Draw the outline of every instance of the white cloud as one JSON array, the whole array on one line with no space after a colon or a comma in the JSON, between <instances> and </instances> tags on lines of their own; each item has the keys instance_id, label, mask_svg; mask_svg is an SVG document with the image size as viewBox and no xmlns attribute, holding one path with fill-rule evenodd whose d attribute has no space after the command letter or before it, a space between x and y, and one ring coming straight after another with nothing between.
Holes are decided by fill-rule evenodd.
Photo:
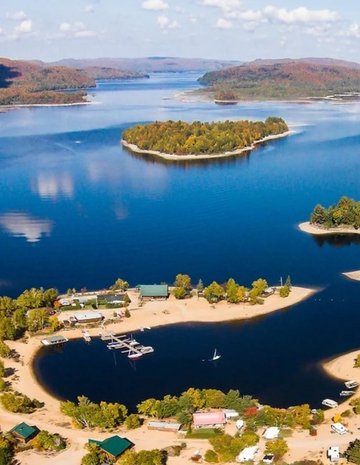
<instances>
[{"instance_id":1,"label":"white cloud","mask_svg":"<svg viewBox=\"0 0 360 465\"><path fill-rule=\"evenodd\" d=\"M200 5L214 7L220 8L222 11L226 12L230 12L241 7L241 3L240 0L199 0L198 2Z\"/></svg>"},{"instance_id":2,"label":"white cloud","mask_svg":"<svg viewBox=\"0 0 360 465\"><path fill-rule=\"evenodd\" d=\"M146 0L142 2L142 7L147 10L158 11L165 10L169 8L169 5L163 0Z\"/></svg>"},{"instance_id":3,"label":"white cloud","mask_svg":"<svg viewBox=\"0 0 360 465\"><path fill-rule=\"evenodd\" d=\"M62 37L66 36L70 37L79 38L85 38L96 37L97 33L94 31L88 30L85 25L85 24L79 21L77 21L72 23L66 22L60 24L59 29L60 32Z\"/></svg>"},{"instance_id":4,"label":"white cloud","mask_svg":"<svg viewBox=\"0 0 360 465\"><path fill-rule=\"evenodd\" d=\"M232 29L233 27L233 26L232 22L228 20L223 18L219 18L216 23L215 26L216 28L223 29Z\"/></svg>"},{"instance_id":5,"label":"white cloud","mask_svg":"<svg viewBox=\"0 0 360 465\"><path fill-rule=\"evenodd\" d=\"M26 19L26 15L24 11L22 10L18 10L20 11L11 12L7 12L6 14L6 18L15 21L20 21Z\"/></svg>"},{"instance_id":6,"label":"white cloud","mask_svg":"<svg viewBox=\"0 0 360 465\"><path fill-rule=\"evenodd\" d=\"M289 24L297 24L320 23L326 23L338 21L340 17L339 13L335 11L327 9L319 10L311 10L305 7L300 7L292 10L288 10L284 8L277 8L272 6L268 6L264 8L263 13L265 17L271 20L276 20L282 23Z\"/></svg>"},{"instance_id":7,"label":"white cloud","mask_svg":"<svg viewBox=\"0 0 360 465\"><path fill-rule=\"evenodd\" d=\"M28 19L23 21L19 24L19 25L15 27L14 32L15 35L19 35L31 33L33 28L32 20Z\"/></svg>"},{"instance_id":8,"label":"white cloud","mask_svg":"<svg viewBox=\"0 0 360 465\"><path fill-rule=\"evenodd\" d=\"M341 35L352 38L356 38L356 39L360 38L360 25L357 23L352 23L347 30L343 33Z\"/></svg>"},{"instance_id":9,"label":"white cloud","mask_svg":"<svg viewBox=\"0 0 360 465\"><path fill-rule=\"evenodd\" d=\"M90 4L88 4L85 8L85 10L84 8L85 13L93 13L95 12L95 8L94 5Z\"/></svg>"},{"instance_id":10,"label":"white cloud","mask_svg":"<svg viewBox=\"0 0 360 465\"><path fill-rule=\"evenodd\" d=\"M179 27L179 25L176 20L170 20L167 16L163 15L162 15L157 18L157 22L160 28L163 30L173 29Z\"/></svg>"}]
</instances>

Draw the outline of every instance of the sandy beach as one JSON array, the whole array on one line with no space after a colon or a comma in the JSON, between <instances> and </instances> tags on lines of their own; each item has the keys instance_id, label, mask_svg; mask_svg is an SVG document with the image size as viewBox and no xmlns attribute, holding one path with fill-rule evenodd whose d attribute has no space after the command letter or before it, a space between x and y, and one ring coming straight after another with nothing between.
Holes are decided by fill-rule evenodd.
<instances>
[{"instance_id":1,"label":"sandy beach","mask_svg":"<svg viewBox=\"0 0 360 465\"><path fill-rule=\"evenodd\" d=\"M288 131L278 135L274 135L268 136L255 142L250 146L240 149L233 151L216 154L195 154L181 155L165 153L157 151L151 150L146 150L140 149L137 145L129 143L125 140L121 138L121 144L133 152L141 154L147 154L156 156L171 161L188 160L211 159L215 159L229 157L242 154L251 151L255 149L257 145L264 143L268 141L274 140L286 137L294 133L294 131Z\"/></svg>"},{"instance_id":2,"label":"sandy beach","mask_svg":"<svg viewBox=\"0 0 360 465\"><path fill-rule=\"evenodd\" d=\"M346 272L341 273L348 278L352 280L360 281L360 270L355 270L357 271Z\"/></svg>"},{"instance_id":3,"label":"sandy beach","mask_svg":"<svg viewBox=\"0 0 360 465\"><path fill-rule=\"evenodd\" d=\"M360 234L360 229L356 229L352 227L346 227L346 226L335 228L330 228L328 229L319 227L319 226L314 225L309 222L303 222L298 225L298 227L301 231L315 235L325 235L348 234Z\"/></svg>"}]
</instances>

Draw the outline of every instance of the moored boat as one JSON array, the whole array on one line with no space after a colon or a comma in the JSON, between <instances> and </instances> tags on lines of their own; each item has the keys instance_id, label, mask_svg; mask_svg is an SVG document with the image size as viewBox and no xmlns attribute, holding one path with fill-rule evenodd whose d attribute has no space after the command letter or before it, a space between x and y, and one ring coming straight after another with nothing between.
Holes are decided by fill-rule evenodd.
<instances>
[{"instance_id":1,"label":"moored boat","mask_svg":"<svg viewBox=\"0 0 360 465\"><path fill-rule=\"evenodd\" d=\"M358 382L354 380L349 380L351 381L348 381L344 383L347 388L350 389L354 388L359 386L359 383Z\"/></svg>"},{"instance_id":2,"label":"moored boat","mask_svg":"<svg viewBox=\"0 0 360 465\"><path fill-rule=\"evenodd\" d=\"M338 406L338 403L335 401L331 399L325 399L322 401L322 405L323 405L330 408L334 408Z\"/></svg>"},{"instance_id":3,"label":"moored boat","mask_svg":"<svg viewBox=\"0 0 360 465\"><path fill-rule=\"evenodd\" d=\"M340 396L343 397L351 396L351 395L355 394L355 391L351 390L343 390L340 392Z\"/></svg>"}]
</instances>

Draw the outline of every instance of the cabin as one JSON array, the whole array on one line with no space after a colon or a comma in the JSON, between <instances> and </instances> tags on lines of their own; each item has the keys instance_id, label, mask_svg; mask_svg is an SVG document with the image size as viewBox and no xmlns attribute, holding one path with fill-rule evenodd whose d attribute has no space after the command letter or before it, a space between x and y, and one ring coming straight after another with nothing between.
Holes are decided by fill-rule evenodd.
<instances>
[{"instance_id":1,"label":"cabin","mask_svg":"<svg viewBox=\"0 0 360 465\"><path fill-rule=\"evenodd\" d=\"M134 447L134 443L133 443L126 438L122 438L116 435L101 441L90 439L88 441L89 444L94 444L98 446L100 450L110 457L112 460L116 460L126 451Z\"/></svg>"},{"instance_id":2,"label":"cabin","mask_svg":"<svg viewBox=\"0 0 360 465\"><path fill-rule=\"evenodd\" d=\"M181 427L181 423L174 422L158 421L150 421L147 426L149 430L155 430L162 431L173 432L177 433L180 429Z\"/></svg>"},{"instance_id":3,"label":"cabin","mask_svg":"<svg viewBox=\"0 0 360 465\"><path fill-rule=\"evenodd\" d=\"M263 434L263 437L267 440L271 440L276 439L279 437L280 433L280 429L277 427L268 427Z\"/></svg>"},{"instance_id":4,"label":"cabin","mask_svg":"<svg viewBox=\"0 0 360 465\"><path fill-rule=\"evenodd\" d=\"M60 345L65 343L69 340L65 337L61 335L53 335L55 336L50 336L45 338L41 340L41 343L45 346L51 346Z\"/></svg>"},{"instance_id":5,"label":"cabin","mask_svg":"<svg viewBox=\"0 0 360 465\"><path fill-rule=\"evenodd\" d=\"M153 299L161 300L165 300L168 298L169 294L169 289L167 284L162 284L158 285L154 284L156 285L140 285L138 286L139 292L139 296L140 300L144 301L145 300L155 300Z\"/></svg>"},{"instance_id":6,"label":"cabin","mask_svg":"<svg viewBox=\"0 0 360 465\"><path fill-rule=\"evenodd\" d=\"M193 426L198 429L203 428L224 428L226 423L226 419L225 415L223 411L214 411L212 412L203 412L205 413L198 412L193 414Z\"/></svg>"},{"instance_id":7,"label":"cabin","mask_svg":"<svg viewBox=\"0 0 360 465\"><path fill-rule=\"evenodd\" d=\"M13 436L19 440L24 443L27 443L38 435L40 431L36 426L31 426L24 422L22 422L10 430L10 432Z\"/></svg>"},{"instance_id":8,"label":"cabin","mask_svg":"<svg viewBox=\"0 0 360 465\"><path fill-rule=\"evenodd\" d=\"M75 313L74 314L74 315L69 318L69 321L74 324L86 324L100 322L104 319L104 315L102 313L94 311L79 311Z\"/></svg>"}]
</instances>

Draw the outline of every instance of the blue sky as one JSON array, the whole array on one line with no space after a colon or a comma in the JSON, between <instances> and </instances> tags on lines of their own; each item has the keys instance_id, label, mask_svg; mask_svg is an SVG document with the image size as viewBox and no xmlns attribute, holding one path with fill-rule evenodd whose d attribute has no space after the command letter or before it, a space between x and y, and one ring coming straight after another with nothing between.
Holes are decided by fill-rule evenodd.
<instances>
[{"instance_id":1,"label":"blue sky","mask_svg":"<svg viewBox=\"0 0 360 465\"><path fill-rule=\"evenodd\" d=\"M360 61L360 4L358 0L215 0L0 0L0 55L13 58L40 59L48 61L69 57L86 58L105 56L119 57L170 56L199 57L244 60L259 58L325 56Z\"/></svg>"}]
</instances>

